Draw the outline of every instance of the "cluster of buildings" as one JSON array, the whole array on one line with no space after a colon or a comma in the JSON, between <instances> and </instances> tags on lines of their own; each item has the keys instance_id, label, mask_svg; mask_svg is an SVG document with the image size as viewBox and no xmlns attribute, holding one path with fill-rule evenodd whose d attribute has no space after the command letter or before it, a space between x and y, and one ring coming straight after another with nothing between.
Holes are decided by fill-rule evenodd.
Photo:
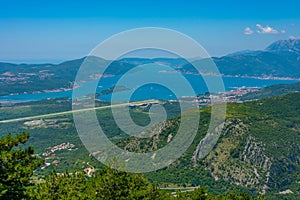
<instances>
[{"instance_id":1,"label":"cluster of buildings","mask_svg":"<svg viewBox=\"0 0 300 200\"><path fill-rule=\"evenodd\" d=\"M198 103L199 107L203 107L211 104L214 102L242 102L241 99L242 96L248 93L256 92L260 89L256 87L240 87L242 88L237 88L233 90L228 91L216 94L212 94L208 93L202 95L198 95L195 97L185 97L182 99L186 100L191 99L189 100Z\"/></svg>"},{"instance_id":2,"label":"cluster of buildings","mask_svg":"<svg viewBox=\"0 0 300 200\"><path fill-rule=\"evenodd\" d=\"M17 82L22 83L23 80L23 83L26 83L30 81L31 77L37 77L41 80L45 79L49 77L54 76L54 74L53 73L49 73L48 70L42 70L36 73L20 73L22 72L17 73L9 72L10 71L0 74L0 80L6 82Z\"/></svg>"},{"instance_id":3,"label":"cluster of buildings","mask_svg":"<svg viewBox=\"0 0 300 200\"><path fill-rule=\"evenodd\" d=\"M57 151L64 150L73 150L75 147L75 145L68 142L66 143L62 143L58 145L54 146L50 149L50 151L42 153L43 156L47 157L52 155L55 156L55 152Z\"/></svg>"},{"instance_id":4,"label":"cluster of buildings","mask_svg":"<svg viewBox=\"0 0 300 200\"><path fill-rule=\"evenodd\" d=\"M239 88L236 88L238 89L228 91L223 94L226 96L226 101L229 102L240 102L240 100L241 96L242 96L248 93L256 92L260 89L257 87L243 87Z\"/></svg>"},{"instance_id":5,"label":"cluster of buildings","mask_svg":"<svg viewBox=\"0 0 300 200\"><path fill-rule=\"evenodd\" d=\"M241 99L242 96L248 93L257 92L261 88L255 87L241 87L232 90L220 93L211 93L207 92L207 93L195 96L184 96L179 99L175 100L168 100L168 102L184 102L191 103L191 102L196 104L200 107L204 107L212 104L215 102L242 102ZM139 102L131 103L129 104L129 108L134 108L138 107L143 109L147 108L151 105L156 104L162 104L162 105L166 103L165 101L151 100L153 101L143 102Z\"/></svg>"}]
</instances>

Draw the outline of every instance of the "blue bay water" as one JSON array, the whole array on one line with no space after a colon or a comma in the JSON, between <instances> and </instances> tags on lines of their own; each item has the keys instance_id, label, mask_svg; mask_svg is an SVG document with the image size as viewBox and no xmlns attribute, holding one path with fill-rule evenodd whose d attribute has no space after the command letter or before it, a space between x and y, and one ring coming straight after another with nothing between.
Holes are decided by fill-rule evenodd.
<instances>
[{"instance_id":1,"label":"blue bay water","mask_svg":"<svg viewBox=\"0 0 300 200\"><path fill-rule=\"evenodd\" d=\"M121 101L128 97L128 94L132 94L130 98L131 101L149 99L164 99L169 100L176 99L182 96L192 96L196 94L203 94L209 91L204 79L209 80L210 84L214 83L214 81L221 77L207 76L203 77L199 75L189 74L183 74L184 78L192 85L194 92L192 93L188 92L179 84L175 73L163 72L157 72L156 76L160 76L167 81L169 85L178 88L176 94L168 87L162 86L155 83L155 82L143 85L137 88L132 88L131 84L121 86L126 86L128 90L116 92L114 100ZM296 80L278 80L260 79L252 78L230 77L222 77L225 91L228 91L238 87L258 87L260 88L276 84L289 84L297 82ZM34 101L52 98L58 98L65 97L72 98L72 90L67 91L53 92L48 92L33 94L24 94L14 95L0 96L0 102L15 102ZM99 93L114 86L122 76L117 76L102 78L99 83L98 80L91 81L83 83L80 88L74 89L82 91L82 95L87 95L85 91L93 91L88 94L95 94L95 90L94 86L98 84L97 91ZM111 101L111 95L109 94L107 95L100 95L100 100ZM223 92L215 90L209 92ZM131 77L135 77L133 73ZM141 79L142 77L137 77Z\"/></svg>"}]
</instances>

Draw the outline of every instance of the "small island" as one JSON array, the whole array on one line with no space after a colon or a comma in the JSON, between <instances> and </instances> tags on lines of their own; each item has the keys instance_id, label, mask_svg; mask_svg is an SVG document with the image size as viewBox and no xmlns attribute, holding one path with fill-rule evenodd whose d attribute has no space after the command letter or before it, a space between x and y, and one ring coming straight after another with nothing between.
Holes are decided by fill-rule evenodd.
<instances>
[{"instance_id":1,"label":"small island","mask_svg":"<svg viewBox=\"0 0 300 200\"><path fill-rule=\"evenodd\" d=\"M101 95L105 95L112 94L114 92L119 92L129 90L131 89L126 87L127 86L119 85L121 86L117 85L117 86L115 85L107 89L101 91Z\"/></svg>"}]
</instances>

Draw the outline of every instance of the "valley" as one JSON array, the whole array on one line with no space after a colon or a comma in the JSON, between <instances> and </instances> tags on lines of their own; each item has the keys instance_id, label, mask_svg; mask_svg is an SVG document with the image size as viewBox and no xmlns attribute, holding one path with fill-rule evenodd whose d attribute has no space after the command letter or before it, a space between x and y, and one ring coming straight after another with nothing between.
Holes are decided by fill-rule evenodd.
<instances>
[{"instance_id":1,"label":"valley","mask_svg":"<svg viewBox=\"0 0 300 200\"><path fill-rule=\"evenodd\" d=\"M33 172L32 181L41 182L55 171L58 174L75 174L79 172L90 178L99 170L105 169L104 165L96 159L101 160L101 152L97 150L89 150L79 134L74 115L79 113L82 117L94 110L99 124L110 142L128 153L153 153L151 159L155 160L156 152L174 141L177 136L183 115L195 112L200 112L199 126L191 144L179 159L173 160L166 167L142 174L152 184L175 195L180 195L175 191L191 192L201 190L203 186L210 194L219 195L227 191L238 191L256 197L263 194L266 199L298 199L300 192L300 142L300 105L299 62L298 40L277 41L262 51L239 52L218 58L212 58L222 74L216 76L205 71L200 74L195 73L195 69L187 60L179 58L123 58L113 62L96 57L87 57L58 64L46 64L36 65L0 63L0 136L3 137L9 133L31 133L27 143L20 146L25 147L34 146L36 156L44 160L43 164ZM127 85L115 85L125 73L140 65L157 68L157 73L151 74L145 73L149 76L162 76L173 85L177 85L176 73L180 73L194 86L195 94L187 93L183 86L176 95L153 84L139 89L127 103L123 97L131 93L134 88ZM133 123L144 128L151 123L152 108L157 105L165 109L167 119L156 123L136 137L128 134L117 123L113 114L113 108L127 108ZM102 74L92 74L92 70L85 72L89 79L75 84L74 79L81 63L89 61L92 67L102 68L110 62L110 67ZM219 103L227 103L225 120L207 134L212 118L212 106ZM209 82L213 82L220 78L224 83L224 90L208 91L208 86L201 75ZM86 93L72 101L74 91L80 90L88 91L96 85L96 94ZM209 135L219 135L215 145L210 149L204 145L215 139ZM180 111L182 103L196 106L197 108ZM174 72L159 70L161 65L172 67ZM122 97L112 103L111 98L115 92ZM192 61L198 65L205 64L206 59ZM129 72L131 80L140 70ZM126 130L135 131L135 125L128 125ZM95 104L94 108L89 104ZM139 137L145 135L150 137ZM79 109L74 109L77 105Z\"/></svg>"},{"instance_id":2,"label":"valley","mask_svg":"<svg viewBox=\"0 0 300 200\"><path fill-rule=\"evenodd\" d=\"M212 151L205 158L197 159L197 153L198 146L206 131L209 122L210 106L201 108L201 120L197 135L193 143L183 156L167 168L144 174L152 182L162 187L190 187L205 185L210 192L219 193L225 190L235 189L256 195L260 193L265 194L267 199L286 197L295 198L299 195L299 183L300 179L297 172L300 168L300 158L298 154L300 146L299 129L300 120L299 115L299 93L291 93L287 95L243 103L228 103L226 122L219 141ZM2 121L17 116L28 116L41 110L63 110L70 106L70 99L55 99L17 104L12 107L2 107L0 111L2 120L0 124L1 133L31 132L31 137L27 145L34 146L37 154L46 159L45 165L34 174L38 176L48 174L54 169L59 172L78 170L89 171L90 167L96 168L103 167L84 147L77 135L73 122L71 112L65 111L56 115L42 115L32 118L23 118L13 121ZM161 132L155 132L151 138L144 139L130 138L114 124L109 105L97 108L97 115L99 122L112 142L122 148L135 152L154 151L169 143L177 135L172 134L177 128L180 116L175 116L180 113L177 102L167 102L164 106L170 114L168 123L164 125ZM131 108L133 120L139 124L148 124L147 107L136 106Z\"/></svg>"}]
</instances>

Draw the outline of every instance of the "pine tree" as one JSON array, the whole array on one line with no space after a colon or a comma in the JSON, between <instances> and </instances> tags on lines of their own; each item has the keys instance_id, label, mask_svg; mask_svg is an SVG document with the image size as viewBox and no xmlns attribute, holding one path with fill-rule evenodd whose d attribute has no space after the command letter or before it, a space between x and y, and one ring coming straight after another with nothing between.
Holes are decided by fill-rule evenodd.
<instances>
[{"instance_id":1,"label":"pine tree","mask_svg":"<svg viewBox=\"0 0 300 200\"><path fill-rule=\"evenodd\" d=\"M28 133L21 133L23 134L18 134L14 137L10 134L0 139L0 199L21 199L26 198L25 187L31 185L30 180L33 174L34 169L42 164L43 160L34 155L34 151L32 147L25 148L17 147L21 144L25 144L28 140L30 136Z\"/></svg>"}]
</instances>

